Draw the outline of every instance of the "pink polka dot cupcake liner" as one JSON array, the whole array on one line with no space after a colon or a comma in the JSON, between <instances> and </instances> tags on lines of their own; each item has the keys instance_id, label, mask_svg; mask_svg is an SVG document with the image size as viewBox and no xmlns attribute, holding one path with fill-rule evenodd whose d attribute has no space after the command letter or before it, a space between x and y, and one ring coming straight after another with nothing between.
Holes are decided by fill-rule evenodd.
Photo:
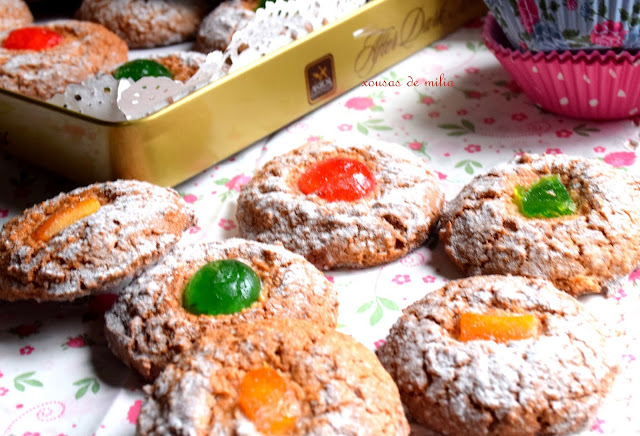
<instances>
[{"instance_id":1,"label":"pink polka dot cupcake liner","mask_svg":"<svg viewBox=\"0 0 640 436\"><path fill-rule=\"evenodd\" d=\"M537 52L514 50L494 17L490 14L486 20L483 34L486 45L531 100L544 109L565 116L582 119L601 120L622 119L640 114L640 53L605 51L581 51L577 52L565 51Z\"/></svg>"}]
</instances>

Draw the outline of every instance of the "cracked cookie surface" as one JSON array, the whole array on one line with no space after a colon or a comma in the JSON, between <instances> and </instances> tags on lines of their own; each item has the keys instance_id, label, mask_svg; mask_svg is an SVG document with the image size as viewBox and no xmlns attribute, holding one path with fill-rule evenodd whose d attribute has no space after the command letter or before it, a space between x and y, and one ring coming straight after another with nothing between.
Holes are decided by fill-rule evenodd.
<instances>
[{"instance_id":1,"label":"cracked cookie surface","mask_svg":"<svg viewBox=\"0 0 640 436\"><path fill-rule=\"evenodd\" d=\"M258 2L251 0L228 0L221 3L209 14L204 18L201 24L196 37L195 49L202 52L207 53L217 50L225 51L236 31L241 30L255 18L255 9Z\"/></svg>"},{"instance_id":2,"label":"cracked cookie surface","mask_svg":"<svg viewBox=\"0 0 640 436\"><path fill-rule=\"evenodd\" d=\"M174 190L157 186L144 182L121 180L87 186L62 194L28 209L5 224L0 234L0 298L6 300L36 299L40 301L55 300L70 300L123 285L146 267L156 261L181 238L183 231L195 224L195 217L192 211ZM74 222L45 242L36 238L36 230L51 217L62 210L88 199L96 199L102 204L96 212Z\"/></svg>"},{"instance_id":3,"label":"cracked cookie surface","mask_svg":"<svg viewBox=\"0 0 640 436\"><path fill-rule=\"evenodd\" d=\"M385 342L377 351L378 357L397 383L403 402L418 421L446 435L470 434L483 435L512 435L565 434L580 430L591 422L604 395L608 392L619 368L606 344L607 336L603 327L577 300L555 288L550 282L541 279L510 276L477 276L451 282L408 307L392 328ZM465 342L457 340L460 315L465 312L488 313L496 310L516 314L529 313L537 316L540 325L537 337L500 343L489 340L473 340Z\"/></svg>"},{"instance_id":4,"label":"cracked cookie surface","mask_svg":"<svg viewBox=\"0 0 640 436\"><path fill-rule=\"evenodd\" d=\"M309 319L335 328L337 322L338 304L336 291L324 275L303 258L279 246L268 245L240 239L231 239L226 241L195 244L180 244L154 266L148 269L122 292L110 311L105 314L107 340L112 351L126 363L148 379L154 379L176 354L190 348L195 341L209 329L229 326L263 319L280 318ZM258 300L238 313L212 316L208 315L194 315L183 308L182 299L184 288L193 275L208 261L234 259L244 263L253 269L261 281L262 287Z\"/></svg>"},{"instance_id":5,"label":"cracked cookie surface","mask_svg":"<svg viewBox=\"0 0 640 436\"><path fill-rule=\"evenodd\" d=\"M126 41L129 48L147 48L178 43L193 38L202 20L211 8L211 4L206 0L156 0L152 1L140 0L84 0L76 14L78 19L96 22L101 24L108 28Z\"/></svg>"},{"instance_id":6,"label":"cracked cookie surface","mask_svg":"<svg viewBox=\"0 0 640 436\"><path fill-rule=\"evenodd\" d=\"M525 154L476 177L450 202L443 208L440 225L440 237L449 256L457 266L469 275L490 274L509 274L548 278L557 287L571 294L611 292L619 280L634 270L640 263L640 246L637 242L640 237L640 180L597 160L563 155L529 155ZM514 187L518 185L528 186L542 176L558 174L579 208L575 214L554 218L527 218L521 214L513 200Z\"/></svg>"},{"instance_id":7,"label":"cracked cookie surface","mask_svg":"<svg viewBox=\"0 0 640 436\"><path fill-rule=\"evenodd\" d=\"M311 142L293 151L275 158L258 170L250 182L243 186L238 201L237 217L241 236L263 242L280 242L287 248L302 255L319 268L326 269L341 267L362 268L392 261L417 248L425 242L438 217L444 198L439 188L438 177L424 161L396 144L371 141L360 144L343 145L328 141L321 140ZM364 163L375 176L376 187L368 196L356 201L325 201L316 194L304 195L298 187L298 177L314 164L332 158L346 158Z\"/></svg>"},{"instance_id":8,"label":"cracked cookie surface","mask_svg":"<svg viewBox=\"0 0 640 436\"><path fill-rule=\"evenodd\" d=\"M323 326L308 321L292 320L273 320L241 325L210 331L190 350L171 363L154 382L145 389L146 397L139 416L137 434L142 435L178 434L183 435L258 435L254 425L238 408L238 394L240 382L248 371L268 366L277 371L294 395L297 408L297 421L291 435L390 435L409 435L409 429L395 384L380 364L373 353L350 337Z\"/></svg>"},{"instance_id":9,"label":"cracked cookie surface","mask_svg":"<svg viewBox=\"0 0 640 436\"><path fill-rule=\"evenodd\" d=\"M54 31L63 37L62 42L54 47L41 51L4 49L0 47L0 87L38 99L47 100L59 93L63 93L68 85L79 83L98 73L110 71L114 66L127 60L128 50L125 42L104 27L98 24L73 20L62 20L39 26L45 29ZM0 44L8 37L9 32L0 33Z\"/></svg>"}]
</instances>

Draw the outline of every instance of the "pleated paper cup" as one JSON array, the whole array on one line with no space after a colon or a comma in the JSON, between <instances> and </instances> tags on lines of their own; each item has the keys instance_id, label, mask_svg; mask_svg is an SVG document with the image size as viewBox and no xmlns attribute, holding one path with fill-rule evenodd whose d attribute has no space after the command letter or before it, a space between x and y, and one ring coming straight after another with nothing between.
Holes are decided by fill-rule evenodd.
<instances>
[{"instance_id":1,"label":"pleated paper cup","mask_svg":"<svg viewBox=\"0 0 640 436\"><path fill-rule=\"evenodd\" d=\"M593 51L555 51L546 53L516 50L512 48L494 17L489 15L486 20L483 34L486 44L528 97L545 110L569 117L596 120L606 120L626 118L640 114L640 54L624 51L617 53L611 50L605 52Z\"/></svg>"},{"instance_id":2,"label":"pleated paper cup","mask_svg":"<svg viewBox=\"0 0 640 436\"><path fill-rule=\"evenodd\" d=\"M511 44L515 47L536 51L552 51L574 49L624 49L631 50L640 49L640 3L629 0L484 0L496 18Z\"/></svg>"}]
</instances>

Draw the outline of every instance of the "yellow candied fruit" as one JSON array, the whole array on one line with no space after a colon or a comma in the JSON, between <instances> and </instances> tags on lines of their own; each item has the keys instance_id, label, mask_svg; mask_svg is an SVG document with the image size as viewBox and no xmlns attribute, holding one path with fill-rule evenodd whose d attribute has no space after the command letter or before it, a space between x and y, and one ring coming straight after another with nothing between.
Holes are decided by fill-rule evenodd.
<instances>
[{"instance_id":1,"label":"yellow candied fruit","mask_svg":"<svg viewBox=\"0 0 640 436\"><path fill-rule=\"evenodd\" d=\"M273 368L265 367L248 371L241 381L239 388L238 407L254 424L259 431L267 434L280 435L289 433L296 426L297 416L292 416L290 402L287 398L288 387L286 382Z\"/></svg>"},{"instance_id":2,"label":"yellow candied fruit","mask_svg":"<svg viewBox=\"0 0 640 436\"><path fill-rule=\"evenodd\" d=\"M76 203L69 207L62 210L58 211L45 220L34 232L33 237L37 240L47 242L57 234L79 220L94 213L100 209L101 204L96 198L89 198Z\"/></svg>"},{"instance_id":3,"label":"yellow candied fruit","mask_svg":"<svg viewBox=\"0 0 640 436\"><path fill-rule=\"evenodd\" d=\"M503 343L515 340L520 340L534 337L538 335L539 325L539 319L533 314L482 314L466 312L460 315L459 325L460 329L459 338L460 341L482 340L492 340L496 342Z\"/></svg>"}]
</instances>

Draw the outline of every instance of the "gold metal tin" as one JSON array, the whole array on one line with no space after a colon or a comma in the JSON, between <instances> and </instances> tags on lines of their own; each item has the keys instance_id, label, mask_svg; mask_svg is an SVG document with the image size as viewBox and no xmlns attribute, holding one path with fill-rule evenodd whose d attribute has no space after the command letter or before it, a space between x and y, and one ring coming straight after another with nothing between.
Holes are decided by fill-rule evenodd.
<instances>
[{"instance_id":1,"label":"gold metal tin","mask_svg":"<svg viewBox=\"0 0 640 436\"><path fill-rule=\"evenodd\" d=\"M465 22L484 13L485 9L481 0L374 0L353 13L261 59L247 67L221 79L145 118L126 122L105 122L0 89L0 147L21 158L82 183L123 178L144 180L168 187L181 182L322 105L457 28Z\"/></svg>"}]
</instances>

